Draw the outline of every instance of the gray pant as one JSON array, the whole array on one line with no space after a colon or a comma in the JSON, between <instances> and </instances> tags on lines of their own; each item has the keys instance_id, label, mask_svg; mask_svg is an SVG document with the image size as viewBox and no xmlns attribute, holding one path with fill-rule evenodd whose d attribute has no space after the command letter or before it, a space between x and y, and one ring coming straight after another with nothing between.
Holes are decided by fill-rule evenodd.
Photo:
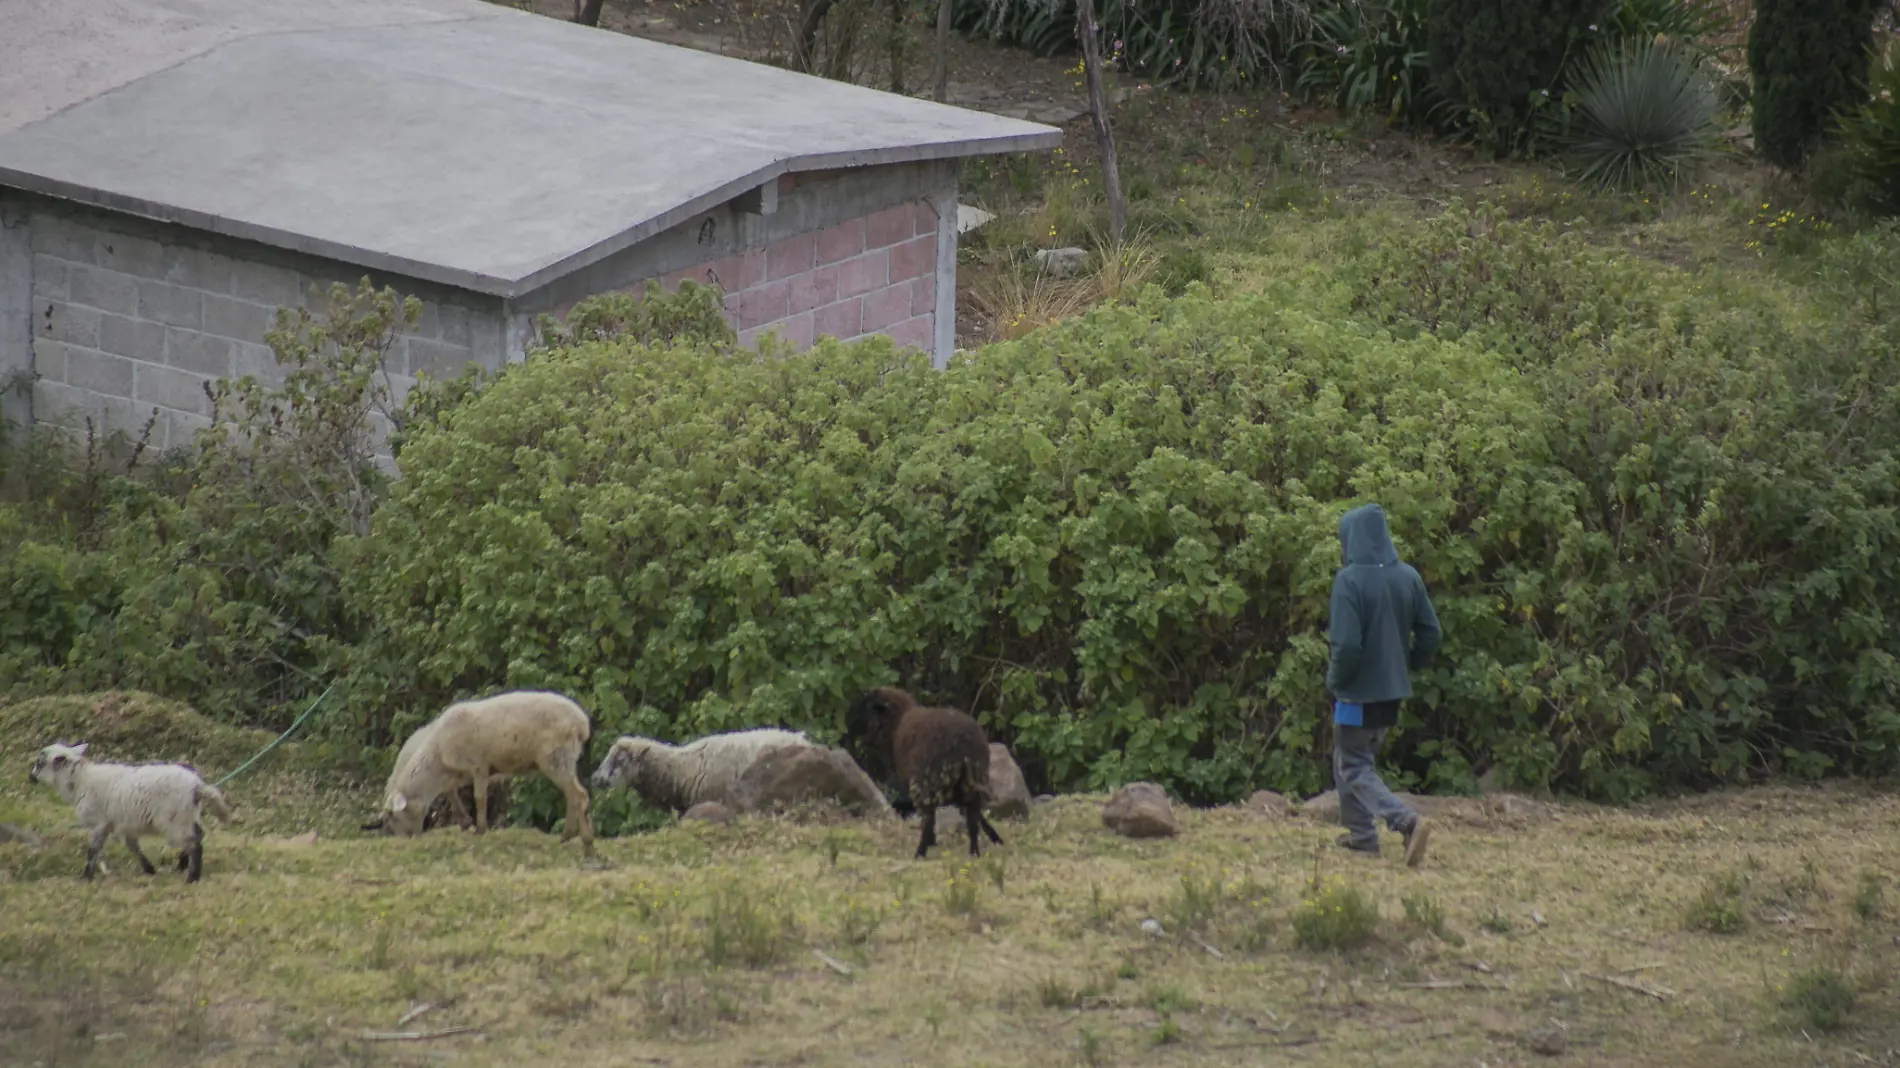
<instances>
[{"instance_id":1,"label":"gray pant","mask_svg":"<svg viewBox=\"0 0 1900 1068\"><path fill-rule=\"evenodd\" d=\"M1378 847L1377 820L1383 820L1392 831L1403 834L1411 829L1417 818L1416 814L1389 790L1378 775L1375 759L1387 733L1386 729L1334 725L1334 777L1339 800L1340 818L1354 847L1376 851Z\"/></svg>"}]
</instances>

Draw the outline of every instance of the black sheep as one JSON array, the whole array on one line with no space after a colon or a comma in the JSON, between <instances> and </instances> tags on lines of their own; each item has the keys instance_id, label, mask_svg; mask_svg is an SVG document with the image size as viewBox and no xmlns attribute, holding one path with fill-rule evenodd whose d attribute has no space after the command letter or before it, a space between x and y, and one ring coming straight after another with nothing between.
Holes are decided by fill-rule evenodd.
<instances>
[{"instance_id":1,"label":"black sheep","mask_svg":"<svg viewBox=\"0 0 1900 1068\"><path fill-rule=\"evenodd\" d=\"M983 812L987 803L990 756L986 734L973 718L958 709L918 706L911 696L898 688L880 687L857 697L847 712L845 737L848 750L875 780L896 785L921 814L922 830L916 856L922 859L936 842L935 825L938 806L953 805L962 811L969 835L971 856L979 855L979 828L998 846L1004 843Z\"/></svg>"}]
</instances>

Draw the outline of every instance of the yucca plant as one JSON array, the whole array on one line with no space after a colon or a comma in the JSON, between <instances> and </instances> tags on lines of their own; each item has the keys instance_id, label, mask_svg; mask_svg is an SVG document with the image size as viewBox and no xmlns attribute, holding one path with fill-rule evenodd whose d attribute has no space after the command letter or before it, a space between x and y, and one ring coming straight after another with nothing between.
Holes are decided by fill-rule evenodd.
<instances>
[{"instance_id":1,"label":"yucca plant","mask_svg":"<svg viewBox=\"0 0 1900 1068\"><path fill-rule=\"evenodd\" d=\"M1718 99L1713 86L1695 63L1675 48L1648 39L1618 41L1589 53L1573 78L1572 150L1584 182L1620 189L1673 186L1709 149L1717 134Z\"/></svg>"}]
</instances>

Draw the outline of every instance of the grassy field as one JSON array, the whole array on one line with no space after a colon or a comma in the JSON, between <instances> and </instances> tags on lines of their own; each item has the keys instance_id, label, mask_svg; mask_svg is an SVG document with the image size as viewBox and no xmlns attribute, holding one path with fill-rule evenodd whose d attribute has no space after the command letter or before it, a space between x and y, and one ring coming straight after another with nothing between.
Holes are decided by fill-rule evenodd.
<instances>
[{"instance_id":1,"label":"grassy field","mask_svg":"<svg viewBox=\"0 0 1900 1068\"><path fill-rule=\"evenodd\" d=\"M232 767L267 736L212 727L180 708L137 698L41 700L0 708L0 819L39 832L44 847L0 846L0 1065L738 1064L891 1065L1327 1064L1498 1065L1544 1061L1548 1049L1572 1063L1640 1065L1900 1064L1900 950L1900 797L1863 787L1772 788L1628 810L1483 799L1438 801L1441 834L1426 869L1339 854L1322 822L1235 809L1179 811L1183 833L1167 841L1125 841L1101 827L1098 797L1064 797L1000 827L1009 844L974 864L955 852L916 863L909 825L745 820L727 827L687 824L601 844L600 866L538 831L440 832L401 842L356 831L378 794L372 776L328 767L323 753L288 746L227 787L244 822L210 829L203 883L139 876L120 845L107 847L108 877L82 885L83 835L48 789L27 787L24 774L42 735L91 736L98 754L189 757L210 777ZM470 1030L408 1042L369 1036ZM1851 997L1838 1031L1819 1029Z\"/></svg>"}]
</instances>

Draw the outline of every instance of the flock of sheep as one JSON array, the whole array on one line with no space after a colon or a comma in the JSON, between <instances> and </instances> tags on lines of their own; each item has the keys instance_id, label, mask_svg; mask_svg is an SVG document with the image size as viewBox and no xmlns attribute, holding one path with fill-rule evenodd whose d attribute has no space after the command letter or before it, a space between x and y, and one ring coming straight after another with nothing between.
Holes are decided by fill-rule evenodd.
<instances>
[{"instance_id":1,"label":"flock of sheep","mask_svg":"<svg viewBox=\"0 0 1900 1068\"><path fill-rule=\"evenodd\" d=\"M1002 840L984 813L990 796L990 746L981 725L959 709L920 706L904 691L884 686L859 696L848 709L843 751L822 746L798 732L767 728L711 735L682 746L631 736L618 738L592 777L596 788L631 788L650 804L683 812L709 800L751 809L759 799L832 801L854 809L890 810L878 782L896 788L920 813L919 859L935 844L937 808L950 805L962 813L972 857L979 854L979 831L1000 846ZM539 771L566 797L562 842L580 836L585 854L592 855L594 834L578 769L593 727L585 711L567 696L547 691L516 691L454 704L405 740L386 786L380 817L363 828L409 837L426 829L433 811L445 797L457 822L487 831L490 783ZM42 748L28 779L50 785L91 833L83 878L93 879L106 841L120 837L147 875L156 871L138 847L141 837L162 837L179 852L178 866L192 883L201 877L205 808L227 821L235 819L223 795L188 766L176 764L114 764L91 761L83 743ZM472 818L460 798L464 788L472 792ZM797 797L774 788L795 782Z\"/></svg>"}]
</instances>

